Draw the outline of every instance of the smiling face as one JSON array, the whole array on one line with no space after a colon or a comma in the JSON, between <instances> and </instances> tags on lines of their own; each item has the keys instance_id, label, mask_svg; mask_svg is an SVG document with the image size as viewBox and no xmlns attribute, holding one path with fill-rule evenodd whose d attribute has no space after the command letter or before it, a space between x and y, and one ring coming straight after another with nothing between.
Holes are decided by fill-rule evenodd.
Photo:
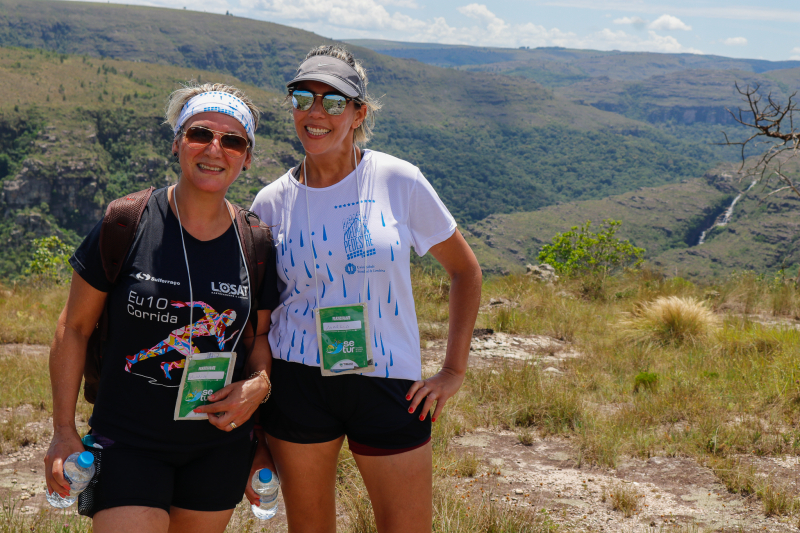
<instances>
[{"instance_id":1,"label":"smiling face","mask_svg":"<svg viewBox=\"0 0 800 533\"><path fill-rule=\"evenodd\" d=\"M215 135L211 143L201 146L195 146L188 144L182 134L173 143L172 151L178 155L182 173L182 178L198 189L207 192L214 192L225 191L238 176L243 168L249 167L251 162L251 151L240 157L230 157L222 148L220 144L220 135ZM184 131L193 126L201 126L215 131L236 134L247 138L244 128L239 121L232 117L221 113L213 112L199 113L187 120L183 126Z\"/></svg>"},{"instance_id":2,"label":"smiling face","mask_svg":"<svg viewBox=\"0 0 800 533\"><path fill-rule=\"evenodd\" d=\"M351 154L353 142L353 133L366 117L367 109L365 105L358 107L353 101L349 101L345 110L341 115L330 115L323 109L322 98L316 97L311 108L306 111L293 110L293 115L296 132L307 154L314 155L346 152ZM313 81L304 81L297 84L296 89L309 91L316 94L338 93L330 86L324 83Z\"/></svg>"}]
</instances>

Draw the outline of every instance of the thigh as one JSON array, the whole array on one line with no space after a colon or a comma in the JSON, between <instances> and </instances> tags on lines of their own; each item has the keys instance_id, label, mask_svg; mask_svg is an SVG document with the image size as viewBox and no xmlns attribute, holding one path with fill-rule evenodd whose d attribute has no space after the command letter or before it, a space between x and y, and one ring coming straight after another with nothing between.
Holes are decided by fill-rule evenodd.
<instances>
[{"instance_id":1,"label":"thigh","mask_svg":"<svg viewBox=\"0 0 800 533\"><path fill-rule=\"evenodd\" d=\"M168 533L222 533L225 529L234 511L233 508L222 511L202 511L188 510L176 507L172 507L169 514L169 528Z\"/></svg>"},{"instance_id":2,"label":"thigh","mask_svg":"<svg viewBox=\"0 0 800 533\"><path fill-rule=\"evenodd\" d=\"M93 518L92 529L93 533L167 533L170 526L170 516L167 511L158 508L139 506L123 506L110 508L97 512Z\"/></svg>"},{"instance_id":3,"label":"thigh","mask_svg":"<svg viewBox=\"0 0 800 533\"><path fill-rule=\"evenodd\" d=\"M343 436L331 441L322 443L300 444L282 440L268 434L268 445L277 469L286 510L288 524L290 533L332 533L336 531L335 485L338 457L344 438Z\"/></svg>"},{"instance_id":4,"label":"thigh","mask_svg":"<svg viewBox=\"0 0 800 533\"><path fill-rule=\"evenodd\" d=\"M212 512L233 510L242 498L247 485L252 461L253 442L246 433L234 441L199 452L194 452L188 460L176 468L170 514L172 517L172 509L180 509L187 512L192 511Z\"/></svg>"},{"instance_id":5,"label":"thigh","mask_svg":"<svg viewBox=\"0 0 800 533\"><path fill-rule=\"evenodd\" d=\"M364 481L371 500L379 533L430 533L432 526L432 446L429 442L422 446L400 454L377 456L353 454L355 460Z\"/></svg>"}]
</instances>

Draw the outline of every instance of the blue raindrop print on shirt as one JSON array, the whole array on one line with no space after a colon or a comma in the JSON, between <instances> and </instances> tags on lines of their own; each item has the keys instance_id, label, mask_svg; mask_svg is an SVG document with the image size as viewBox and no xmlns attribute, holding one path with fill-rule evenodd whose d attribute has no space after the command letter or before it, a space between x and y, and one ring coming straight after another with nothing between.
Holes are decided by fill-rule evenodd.
<instances>
[{"instance_id":1,"label":"blue raindrop print on shirt","mask_svg":"<svg viewBox=\"0 0 800 533\"><path fill-rule=\"evenodd\" d=\"M309 269L308 268L306 263L304 259L304 265L308 278L311 279L312 277L312 276Z\"/></svg>"},{"instance_id":2,"label":"blue raindrop print on shirt","mask_svg":"<svg viewBox=\"0 0 800 533\"><path fill-rule=\"evenodd\" d=\"M304 243L302 230L301 229L300 236L300 247L304 247Z\"/></svg>"},{"instance_id":3,"label":"blue raindrop print on shirt","mask_svg":"<svg viewBox=\"0 0 800 533\"><path fill-rule=\"evenodd\" d=\"M347 296L346 289L346 287L343 275L342 275L343 293L344 298L348 297Z\"/></svg>"},{"instance_id":4,"label":"blue raindrop print on shirt","mask_svg":"<svg viewBox=\"0 0 800 533\"><path fill-rule=\"evenodd\" d=\"M330 282L333 282L334 280L334 279L331 272L328 264L326 262L326 266Z\"/></svg>"}]
</instances>

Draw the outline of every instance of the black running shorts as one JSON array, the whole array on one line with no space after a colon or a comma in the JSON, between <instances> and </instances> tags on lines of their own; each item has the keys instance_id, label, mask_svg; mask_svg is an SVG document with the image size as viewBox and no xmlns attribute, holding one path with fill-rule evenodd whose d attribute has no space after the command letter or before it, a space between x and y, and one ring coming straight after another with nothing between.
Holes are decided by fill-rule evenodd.
<instances>
[{"instance_id":1,"label":"black running shorts","mask_svg":"<svg viewBox=\"0 0 800 533\"><path fill-rule=\"evenodd\" d=\"M304 444L328 442L346 435L352 452L362 455L393 455L420 447L431 440L431 416L427 413L421 422L422 402L414 414L408 411L411 402L405 397L414 381L348 374L339 376L322 376L319 368L273 358L271 378L273 389L270 399L262 408L262 424L267 434L285 441Z\"/></svg>"},{"instance_id":2,"label":"black running shorts","mask_svg":"<svg viewBox=\"0 0 800 533\"><path fill-rule=\"evenodd\" d=\"M241 501L248 481L252 460L253 442L246 432L241 438L217 447L195 452L169 452L148 450L115 442L102 450L101 465L98 483L94 491L96 502L95 513L105 509L126 506L143 506L163 509L168 512L172 506L184 509L200 511L220 511L232 509Z\"/></svg>"}]
</instances>

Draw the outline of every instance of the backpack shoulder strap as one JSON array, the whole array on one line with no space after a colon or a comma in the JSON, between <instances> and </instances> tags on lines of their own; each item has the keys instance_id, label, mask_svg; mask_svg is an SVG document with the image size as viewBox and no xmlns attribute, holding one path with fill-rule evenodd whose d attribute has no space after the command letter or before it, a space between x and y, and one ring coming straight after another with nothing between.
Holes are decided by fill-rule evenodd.
<instances>
[{"instance_id":1,"label":"backpack shoulder strap","mask_svg":"<svg viewBox=\"0 0 800 533\"><path fill-rule=\"evenodd\" d=\"M251 280L253 299L259 294L267 266L269 252L272 245L272 237L270 229L256 214L251 211L235 206L237 213L237 227L244 251L248 270Z\"/></svg>"},{"instance_id":2,"label":"backpack shoulder strap","mask_svg":"<svg viewBox=\"0 0 800 533\"><path fill-rule=\"evenodd\" d=\"M106 277L110 283L115 283L135 237L138 226L145 208L155 188L151 186L147 189L129 194L110 203L106 211L100 233L100 249L102 262Z\"/></svg>"},{"instance_id":3,"label":"backpack shoulder strap","mask_svg":"<svg viewBox=\"0 0 800 533\"><path fill-rule=\"evenodd\" d=\"M272 235L269 227L253 212L234 205L236 211L237 229L241 241L250 280L250 290L251 308L250 319L254 333L258 329L258 299L266 270L272 245Z\"/></svg>"}]
</instances>

